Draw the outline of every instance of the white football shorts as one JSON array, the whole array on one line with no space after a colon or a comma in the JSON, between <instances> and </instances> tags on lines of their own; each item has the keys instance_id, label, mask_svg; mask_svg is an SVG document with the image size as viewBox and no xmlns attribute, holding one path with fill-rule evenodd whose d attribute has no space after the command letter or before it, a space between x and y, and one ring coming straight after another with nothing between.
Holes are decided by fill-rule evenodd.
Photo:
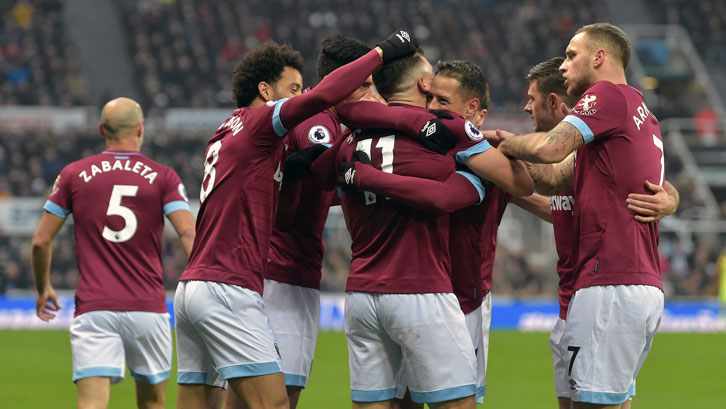
<instances>
[{"instance_id":1,"label":"white football shorts","mask_svg":"<svg viewBox=\"0 0 726 409\"><path fill-rule=\"evenodd\" d=\"M483 400L486 393L486 374L488 358L489 336L491 320L491 311L492 307L491 294L489 291L483 298L482 303L479 308L465 315L467 327L469 331L475 350L477 361L477 380L476 403L483 404Z\"/></svg>"},{"instance_id":2,"label":"white football shorts","mask_svg":"<svg viewBox=\"0 0 726 409\"><path fill-rule=\"evenodd\" d=\"M390 400L396 396L399 370L404 363L406 381L413 401L419 403L441 402L476 395L476 359L472 342L467 330L464 316L453 293L406 294L382 294L350 292L346 295L345 314L345 330L348 343L351 384L351 399L356 402L374 402Z\"/></svg>"},{"instance_id":3,"label":"white football shorts","mask_svg":"<svg viewBox=\"0 0 726 409\"><path fill-rule=\"evenodd\" d=\"M266 375L280 372L279 353L265 312L262 297L255 291L235 285L206 281L183 281L178 284L174 302L178 369L177 383L182 384L205 384L214 386L225 387L227 379Z\"/></svg>"},{"instance_id":4,"label":"white football shorts","mask_svg":"<svg viewBox=\"0 0 726 409\"><path fill-rule=\"evenodd\" d=\"M73 381L90 377L109 377L112 383L120 382L124 377L126 363L133 378L150 384L157 384L168 379L171 367L172 342L168 313L161 313L138 311L111 311L103 310L87 312L73 318L70 329L73 370Z\"/></svg>"},{"instance_id":5,"label":"white football shorts","mask_svg":"<svg viewBox=\"0 0 726 409\"><path fill-rule=\"evenodd\" d=\"M621 404L635 395L635 379L651 348L653 338L658 328L663 313L664 303L663 293L658 287L643 285L619 285L615 286L596 286L580 289L574 295L569 307L566 324L562 338L562 346L567 362L567 380L573 392L572 400L596 404L613 405Z\"/></svg>"},{"instance_id":6,"label":"white football shorts","mask_svg":"<svg viewBox=\"0 0 726 409\"><path fill-rule=\"evenodd\" d=\"M286 386L294 386L305 387L311 372L318 334L320 305L320 291L316 289L298 286L267 279L265 279L263 298L267 315L282 358L281 368L285 378Z\"/></svg>"},{"instance_id":7,"label":"white football shorts","mask_svg":"<svg viewBox=\"0 0 726 409\"><path fill-rule=\"evenodd\" d=\"M572 391L568 383L569 379L568 377L569 353L565 354L566 348L562 346L562 338L566 325L566 321L559 317L552 329L549 341L552 353L554 381L556 396L566 398L572 398Z\"/></svg>"}]
</instances>

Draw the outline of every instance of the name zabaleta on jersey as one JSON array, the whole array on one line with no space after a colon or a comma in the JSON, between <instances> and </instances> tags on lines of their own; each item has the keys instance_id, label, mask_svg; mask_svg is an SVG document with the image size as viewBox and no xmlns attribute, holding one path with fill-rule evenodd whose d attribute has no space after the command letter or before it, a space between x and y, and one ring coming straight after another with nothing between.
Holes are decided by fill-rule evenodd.
<instances>
[{"instance_id":1,"label":"name zabaleta on jersey","mask_svg":"<svg viewBox=\"0 0 726 409\"><path fill-rule=\"evenodd\" d=\"M112 163L109 161L100 161L100 167L95 164L91 164L90 175L88 170L84 170L79 173L79 177L83 179L86 184L93 179L97 174L115 171L124 171L136 173L148 180L149 184L152 184L158 175L152 168L140 161L136 161L132 166L132 160L116 160Z\"/></svg>"}]
</instances>

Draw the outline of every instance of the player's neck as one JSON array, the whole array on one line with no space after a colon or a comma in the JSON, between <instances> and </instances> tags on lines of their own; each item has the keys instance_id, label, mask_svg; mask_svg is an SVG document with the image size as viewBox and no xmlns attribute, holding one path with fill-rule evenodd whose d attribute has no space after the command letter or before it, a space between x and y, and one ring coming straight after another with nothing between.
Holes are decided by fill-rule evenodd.
<instances>
[{"instance_id":1,"label":"player's neck","mask_svg":"<svg viewBox=\"0 0 726 409\"><path fill-rule=\"evenodd\" d=\"M606 81L610 82L614 84L623 84L627 85L627 80L624 71L618 69L614 69L604 70L598 74L596 81Z\"/></svg>"},{"instance_id":2,"label":"player's neck","mask_svg":"<svg viewBox=\"0 0 726 409\"><path fill-rule=\"evenodd\" d=\"M258 96L246 107L252 109L260 107L266 104L267 101Z\"/></svg>"},{"instance_id":3,"label":"player's neck","mask_svg":"<svg viewBox=\"0 0 726 409\"><path fill-rule=\"evenodd\" d=\"M118 151L129 152L140 152L140 145L136 139L137 138L121 138L123 139L114 140L106 139L106 150L120 152Z\"/></svg>"},{"instance_id":4,"label":"player's neck","mask_svg":"<svg viewBox=\"0 0 726 409\"><path fill-rule=\"evenodd\" d=\"M387 100L388 104L403 104L416 106L425 108L427 102L426 97L427 96L419 93L406 92L404 93L395 93Z\"/></svg>"}]
</instances>

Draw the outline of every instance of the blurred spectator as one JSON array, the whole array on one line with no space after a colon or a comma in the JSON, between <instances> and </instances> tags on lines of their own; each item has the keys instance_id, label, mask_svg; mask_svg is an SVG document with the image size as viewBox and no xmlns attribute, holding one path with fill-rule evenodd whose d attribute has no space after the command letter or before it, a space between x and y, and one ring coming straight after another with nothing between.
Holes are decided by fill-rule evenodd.
<instances>
[{"instance_id":1,"label":"blurred spectator","mask_svg":"<svg viewBox=\"0 0 726 409\"><path fill-rule=\"evenodd\" d=\"M85 82L82 75L76 51L65 30L62 17L62 0L0 0L0 14L2 18L2 30L0 34L0 105L42 105L65 106L88 105L88 100Z\"/></svg>"},{"instance_id":2,"label":"blurred spectator","mask_svg":"<svg viewBox=\"0 0 726 409\"><path fill-rule=\"evenodd\" d=\"M230 0L203 1L180 0L170 5L145 1L120 3L138 83L144 96L143 106L168 107L232 106L230 79L234 67L243 53L268 39L290 43L303 54L307 68L303 78L306 85L314 85L316 61L320 43L324 37L334 32L340 32L372 45L397 28L407 28L416 35L430 60L469 59L483 66L492 86L493 110L499 112L520 112L523 100L524 76L531 66L546 59L563 54L570 37L579 26L598 20L607 20L602 1L584 2L573 0L524 0L515 7L504 1L453 0L445 1L421 0L414 2L399 0L323 0L312 2L253 0L242 2Z\"/></svg>"}]
</instances>

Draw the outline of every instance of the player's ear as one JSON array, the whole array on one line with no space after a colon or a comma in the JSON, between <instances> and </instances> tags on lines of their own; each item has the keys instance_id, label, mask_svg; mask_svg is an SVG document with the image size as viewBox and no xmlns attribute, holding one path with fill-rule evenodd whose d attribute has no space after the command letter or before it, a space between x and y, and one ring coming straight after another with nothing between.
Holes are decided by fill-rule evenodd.
<instances>
[{"instance_id":1,"label":"player's ear","mask_svg":"<svg viewBox=\"0 0 726 409\"><path fill-rule=\"evenodd\" d=\"M430 80L427 84L427 82L422 75L421 77L418 78L417 85L418 88L421 93L426 94L429 92L430 86Z\"/></svg>"},{"instance_id":2,"label":"player's ear","mask_svg":"<svg viewBox=\"0 0 726 409\"><path fill-rule=\"evenodd\" d=\"M102 124L103 123L99 123L98 127L99 129L100 134L104 136L105 138L106 136L106 134Z\"/></svg>"},{"instance_id":3,"label":"player's ear","mask_svg":"<svg viewBox=\"0 0 726 409\"><path fill-rule=\"evenodd\" d=\"M600 48L595 51L595 52L593 56L593 67L597 67L601 66L604 62L604 58L606 53L604 49Z\"/></svg>"},{"instance_id":4,"label":"player's ear","mask_svg":"<svg viewBox=\"0 0 726 409\"><path fill-rule=\"evenodd\" d=\"M555 111L558 107L558 98L556 94L552 92L548 94L547 99L547 105L550 110Z\"/></svg>"},{"instance_id":5,"label":"player's ear","mask_svg":"<svg viewBox=\"0 0 726 409\"><path fill-rule=\"evenodd\" d=\"M466 109L466 113L465 117L471 117L475 115L476 115L479 110L480 106L480 102L478 98L472 98L467 102Z\"/></svg>"},{"instance_id":6,"label":"player's ear","mask_svg":"<svg viewBox=\"0 0 726 409\"><path fill-rule=\"evenodd\" d=\"M138 123L136 128L137 136L139 137L143 137L144 131L144 127L143 122L139 122L141 123Z\"/></svg>"},{"instance_id":7,"label":"player's ear","mask_svg":"<svg viewBox=\"0 0 726 409\"><path fill-rule=\"evenodd\" d=\"M481 109L476 115L473 122L476 127L479 128L482 126L486 118L488 113L487 109Z\"/></svg>"},{"instance_id":8,"label":"player's ear","mask_svg":"<svg viewBox=\"0 0 726 409\"><path fill-rule=\"evenodd\" d=\"M258 84L258 91L261 96L265 101L269 101L273 98L271 98L272 89L271 85L266 82L262 81Z\"/></svg>"}]
</instances>

